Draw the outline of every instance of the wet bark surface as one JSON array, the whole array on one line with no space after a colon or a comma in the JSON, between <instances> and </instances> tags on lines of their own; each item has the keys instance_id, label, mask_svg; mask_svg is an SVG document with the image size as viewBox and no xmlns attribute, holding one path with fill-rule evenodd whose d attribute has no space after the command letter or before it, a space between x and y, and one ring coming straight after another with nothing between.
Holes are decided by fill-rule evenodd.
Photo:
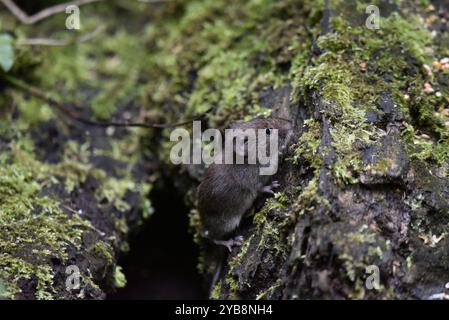
<instances>
[{"instance_id":1,"label":"wet bark surface","mask_svg":"<svg viewBox=\"0 0 449 320\"><path fill-rule=\"evenodd\" d=\"M235 120L269 114L286 117L294 122L296 139L274 178L282 184L275 197L262 199L255 204L255 214L245 219L237 232L246 240L227 257L219 280L212 292L212 299L426 299L445 291L449 270L449 218L448 137L449 109L448 72L441 63L449 54L448 7L445 0L426 3L378 1L383 18L380 30L372 32L365 27L367 1L279 1L275 3L234 0L231 5L218 1L174 2L166 5L145 33L142 47L126 46L134 54L144 47L146 55L129 58L139 66L135 82L143 98L119 99L110 117L116 121L140 120L170 122L188 119L213 107L202 122L203 128L224 128ZM219 261L207 260L204 241L198 234L199 226L195 191L204 174L204 166L172 164L169 159L169 130L134 131L128 128L96 128L55 115L25 130L20 129L23 111L16 105L33 99L22 92L18 101L11 98L16 92L2 81L0 91L9 99L1 119L14 124L0 132L0 206L0 298L47 299L162 298L204 298L208 282ZM83 286L74 290L66 290L69 265L78 266ZM102 90L77 83L84 99L91 101L90 91ZM35 77L14 70L14 76L39 83ZM103 58L109 58L117 48L107 42ZM89 118L95 118L92 110L72 108ZM105 70L120 64L112 58ZM120 39L112 28L107 36ZM96 78L108 81L100 71ZM22 224L16 226L16 210ZM117 290L125 285L123 272L130 286ZM37 8L25 3L30 12Z\"/></svg>"},{"instance_id":2,"label":"wet bark surface","mask_svg":"<svg viewBox=\"0 0 449 320\"><path fill-rule=\"evenodd\" d=\"M391 299L426 299L437 293L444 292L447 281L448 263L447 254L449 240L443 236L437 244L420 236L417 225L424 226L435 234L445 234L448 221L448 196L449 181L446 177L438 176L438 166L412 159L401 136L404 121L414 121L403 114L389 91L385 90L378 98L377 111L366 113L366 120L370 125L382 129L385 133L369 147L356 140L353 145L354 150L362 155L364 169L358 178L358 182L350 185L336 184L334 173L330 170L337 158L331 131L339 124L326 115L335 114L335 106L322 98L322 92L318 89L307 92L302 103L290 103L290 109L297 113L296 125L301 136L304 121L311 118L320 123L321 137L318 150L322 150L322 162L317 178L314 198L309 212L293 218L291 213L298 210L298 203L292 200L280 209L272 209L267 212L265 224L261 227L248 227L243 233L248 242L243 249L235 250L229 261L231 268L223 278L218 297L223 298L304 299L314 298L335 299L360 298ZM294 166L286 163L278 178L289 200L294 199L291 185L307 186L312 175L307 162ZM323 15L320 37L333 33L330 20L335 11L331 10ZM370 266L379 271L380 286L376 288L369 286L370 276L374 273ZM375 163L388 162L387 168L381 171L375 170ZM315 55L325 55L326 51L316 50ZM412 207L419 202L419 208ZM414 70L407 75L412 77Z\"/></svg>"}]
</instances>

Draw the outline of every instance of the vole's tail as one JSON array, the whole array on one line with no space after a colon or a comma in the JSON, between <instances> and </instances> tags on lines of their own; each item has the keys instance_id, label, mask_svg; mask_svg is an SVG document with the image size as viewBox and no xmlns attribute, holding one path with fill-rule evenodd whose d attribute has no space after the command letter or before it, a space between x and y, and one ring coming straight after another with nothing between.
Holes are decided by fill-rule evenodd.
<instances>
[{"instance_id":1,"label":"vole's tail","mask_svg":"<svg viewBox=\"0 0 449 320\"><path fill-rule=\"evenodd\" d=\"M206 266L206 270L207 278L211 280L208 281L208 294L210 299L213 290L219 279L222 273L224 264L225 264L228 253L227 249L224 247L211 244L208 244L205 253L204 265Z\"/></svg>"}]
</instances>

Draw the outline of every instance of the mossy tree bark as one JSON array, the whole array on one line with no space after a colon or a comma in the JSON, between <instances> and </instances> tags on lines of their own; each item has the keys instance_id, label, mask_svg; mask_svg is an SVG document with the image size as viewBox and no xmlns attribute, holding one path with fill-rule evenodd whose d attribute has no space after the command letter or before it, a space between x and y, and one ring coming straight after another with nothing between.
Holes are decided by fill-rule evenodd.
<instances>
[{"instance_id":1,"label":"mossy tree bark","mask_svg":"<svg viewBox=\"0 0 449 320\"><path fill-rule=\"evenodd\" d=\"M65 103L73 112L88 118L111 116L119 121L127 121L127 117L137 118L139 111L128 88L136 83L135 74L126 55L138 45L133 37L115 36L120 18L114 15L114 5L83 7L84 25L87 30L97 27L95 21L103 21L106 32L93 42L78 46L52 47L30 47L18 45L25 33L29 38L38 37L40 32L62 39L73 39L73 34L54 31L63 29L66 16L57 15L31 27L21 25L2 6L0 34L7 30L15 34L14 65L8 72L0 70L0 299L103 299L117 288L127 284L117 260L120 254L129 250L127 241L128 233L138 227L153 211L147 196L152 186L141 145L145 138L142 131L125 128L104 128L86 125L68 117L47 103L19 89L6 80L11 77L25 85L40 86L46 93ZM89 106L74 107L70 104L89 101ZM125 22L132 13L125 11L124 16ZM107 12L111 13L108 19L100 20Z\"/></svg>"},{"instance_id":2,"label":"mossy tree bark","mask_svg":"<svg viewBox=\"0 0 449 320\"><path fill-rule=\"evenodd\" d=\"M268 199L239 230L246 239L242 247L234 249L212 294L213 298L288 299L311 298L425 298L444 292L448 271L449 180L448 175L449 143L449 50L448 13L443 1L387 1L206 0L202 1L173 1L161 5L142 36L112 32L95 46L82 46L79 52L65 51L65 60L77 54L77 65L66 73L66 61L54 56L60 71L56 76L69 78L64 93L69 95L83 86L82 100L94 99L85 116L110 117L126 121L129 100L123 98L134 92L131 117L177 122L214 107L202 127L224 128L233 121L260 115L279 114L290 117L295 122L297 138L276 177L283 185L275 197ZM48 117L48 110L43 105L36 132L31 135L16 127L1 127L2 173L0 177L0 229L0 295L47 298L103 297L113 281L117 255L125 244L126 234L141 218L138 208L150 208L145 197L157 175L149 181L143 173L153 174L155 168L164 170L180 191L186 193L185 202L192 208L191 223L194 230L198 230L198 215L195 209L195 189L205 168L194 166L173 166L169 160L169 131L115 131L67 125ZM92 284L84 293L65 291L64 267L67 263L80 265L84 281ZM106 78L85 89L84 77L92 72L89 58L93 57L106 59L93 78L102 79L102 73L121 79L116 82ZM381 10L380 29L367 28L366 8L373 3ZM16 96L20 111L6 113L19 126L30 102ZM373 270L379 270L379 287L375 290L366 284ZM215 268L200 256L199 270L207 274ZM59 228L76 230L61 239ZM48 86L48 81L39 77L32 80ZM13 226L19 211L21 226ZM75 69L81 79L70 79ZM35 216L41 222L33 229ZM44 62L43 70L53 70ZM197 233L193 237L202 246ZM141 144L142 137L151 143Z\"/></svg>"},{"instance_id":3,"label":"mossy tree bark","mask_svg":"<svg viewBox=\"0 0 449 320\"><path fill-rule=\"evenodd\" d=\"M378 31L365 27L364 5L357 1L329 2L323 13L320 27L316 31L309 61L298 72L290 108L300 112L296 122L300 137L291 154L293 163L287 162L278 179L284 186L281 194L269 201L255 217L252 225L243 231L246 241L241 249L235 250L229 259L227 271L213 293L213 297L226 298L294 299L301 298L416 298L421 299L443 297L449 268L447 231L449 202L447 119L443 114L448 106L448 66L442 67L440 62L447 63L447 26L441 18L449 16L442 3L427 4L416 13L416 8L405 2L398 2L390 7L385 3L378 3L382 17ZM379 285L373 289L373 280L378 270Z\"/></svg>"}]
</instances>

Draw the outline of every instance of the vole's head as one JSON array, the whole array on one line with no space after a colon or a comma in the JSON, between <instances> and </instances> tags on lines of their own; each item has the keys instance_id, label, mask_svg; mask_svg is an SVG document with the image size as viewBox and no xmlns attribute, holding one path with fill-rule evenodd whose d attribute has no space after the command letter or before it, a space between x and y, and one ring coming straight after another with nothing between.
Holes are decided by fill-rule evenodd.
<instances>
[{"instance_id":1,"label":"vole's head","mask_svg":"<svg viewBox=\"0 0 449 320\"><path fill-rule=\"evenodd\" d=\"M238 121L231 124L230 129L239 129L244 131L248 129L252 129L256 131L257 139L259 139L258 133L260 132L264 133L267 143L269 143L270 139L275 131L277 134L279 152L283 153L288 146L293 135L293 126L291 121L286 119L273 117L266 118L258 117L248 121ZM247 150L255 147L261 143L258 140L256 145L248 145L247 140L245 135L246 146Z\"/></svg>"},{"instance_id":2,"label":"vole's head","mask_svg":"<svg viewBox=\"0 0 449 320\"><path fill-rule=\"evenodd\" d=\"M239 129L243 130L250 129L255 129L257 130L261 129L265 130L267 136L271 135L273 129L277 129L280 142L287 142L291 137L293 130L293 125L291 121L283 118L270 117L268 118L257 117L249 121L237 121L231 124L230 127L232 129ZM285 143L279 143L279 145L283 145Z\"/></svg>"}]
</instances>

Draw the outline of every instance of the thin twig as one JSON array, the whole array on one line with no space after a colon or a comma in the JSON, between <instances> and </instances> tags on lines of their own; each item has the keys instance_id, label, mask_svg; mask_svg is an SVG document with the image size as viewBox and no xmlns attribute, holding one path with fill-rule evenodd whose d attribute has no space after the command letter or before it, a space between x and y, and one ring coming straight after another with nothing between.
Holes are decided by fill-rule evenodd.
<instances>
[{"instance_id":1,"label":"thin twig","mask_svg":"<svg viewBox=\"0 0 449 320\"><path fill-rule=\"evenodd\" d=\"M62 113L72 119L81 123L92 126L105 127L129 127L152 128L164 129L165 128L172 128L186 125L205 118L208 113L212 111L213 107L205 112L189 120L172 124L157 124L137 123L111 122L95 121L84 117L67 107L62 103L50 95L35 87L27 84L20 80L9 75L3 74L1 77L8 82L8 83L34 97L44 101L58 113Z\"/></svg>"},{"instance_id":2,"label":"thin twig","mask_svg":"<svg viewBox=\"0 0 449 320\"><path fill-rule=\"evenodd\" d=\"M1 3L18 19L24 24L30 25L36 23L53 15L60 13L65 12L67 7L72 5L79 6L96 2L104 1L102 0L79 0L71 1L66 3L53 6L45 9L31 16L30 16L25 12L11 0L0 0Z\"/></svg>"},{"instance_id":3,"label":"thin twig","mask_svg":"<svg viewBox=\"0 0 449 320\"><path fill-rule=\"evenodd\" d=\"M92 32L81 36L75 39L67 40L56 39L50 38L31 38L19 39L17 42L18 45L39 46L67 46L67 45L83 43L89 41L93 39L106 28L103 26L99 26Z\"/></svg>"}]
</instances>

